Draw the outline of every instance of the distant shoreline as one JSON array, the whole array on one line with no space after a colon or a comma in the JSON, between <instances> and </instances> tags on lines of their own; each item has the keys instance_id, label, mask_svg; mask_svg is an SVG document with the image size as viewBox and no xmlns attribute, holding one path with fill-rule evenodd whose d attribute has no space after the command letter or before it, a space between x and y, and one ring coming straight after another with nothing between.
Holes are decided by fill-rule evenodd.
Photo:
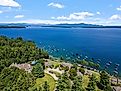
<instances>
[{"instance_id":1,"label":"distant shoreline","mask_svg":"<svg viewBox=\"0 0 121 91\"><path fill-rule=\"evenodd\" d=\"M102 26L94 27L96 26L88 27L77 27L65 26L40 26L44 28L44 27L47 28L121 28L121 26Z\"/></svg>"},{"instance_id":2,"label":"distant shoreline","mask_svg":"<svg viewBox=\"0 0 121 91\"><path fill-rule=\"evenodd\" d=\"M0 30L2 28L26 28L26 26L0 26Z\"/></svg>"},{"instance_id":3,"label":"distant shoreline","mask_svg":"<svg viewBox=\"0 0 121 91\"><path fill-rule=\"evenodd\" d=\"M120 30L121 26L121 25L119 26L111 25L113 26L103 25L89 24L82 23L76 24L53 24L55 25L51 24L34 24L20 23L12 23L8 24L0 24L0 28L30 28L35 27L40 28L38 27L43 28L119 28Z\"/></svg>"}]
</instances>

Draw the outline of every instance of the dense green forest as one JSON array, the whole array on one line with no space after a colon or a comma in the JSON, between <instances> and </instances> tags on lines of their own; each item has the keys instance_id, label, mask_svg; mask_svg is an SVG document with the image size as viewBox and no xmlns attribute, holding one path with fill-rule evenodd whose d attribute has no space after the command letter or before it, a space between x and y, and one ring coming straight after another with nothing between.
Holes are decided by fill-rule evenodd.
<instances>
[{"instance_id":1,"label":"dense green forest","mask_svg":"<svg viewBox=\"0 0 121 91\"><path fill-rule=\"evenodd\" d=\"M26 41L24 40L20 37L19 37L15 39L12 38L10 39L4 36L0 36L0 91L29 91L29 90L35 83L35 76L34 78L33 74L25 72L24 70L21 70L15 67L8 67L13 63L18 63L18 64L30 62L36 60L38 60L42 58L47 58L49 57L48 53L41 49L37 47L36 46L34 42L32 41ZM39 70L42 72L40 73L44 72L43 70L44 65L41 65L40 68L43 68ZM35 70L38 68L33 69ZM35 72L34 70L33 73ZM36 75L35 73L34 75Z\"/></svg>"},{"instance_id":2,"label":"dense green forest","mask_svg":"<svg viewBox=\"0 0 121 91\"><path fill-rule=\"evenodd\" d=\"M42 58L46 58L50 57L48 55L48 53L37 47L36 46L34 42L30 41L24 41L21 37L14 39L10 39L4 36L1 36L0 39L0 73L3 68L4 70L4 67L8 67L13 63L25 63L31 61L38 60Z\"/></svg>"},{"instance_id":3,"label":"dense green forest","mask_svg":"<svg viewBox=\"0 0 121 91\"><path fill-rule=\"evenodd\" d=\"M7 68L3 69L0 75L0 91L28 91L29 89L33 89L32 88L35 83L35 79L33 75L24 71L25 70L21 70L15 67L10 67L12 68Z\"/></svg>"}]
</instances>

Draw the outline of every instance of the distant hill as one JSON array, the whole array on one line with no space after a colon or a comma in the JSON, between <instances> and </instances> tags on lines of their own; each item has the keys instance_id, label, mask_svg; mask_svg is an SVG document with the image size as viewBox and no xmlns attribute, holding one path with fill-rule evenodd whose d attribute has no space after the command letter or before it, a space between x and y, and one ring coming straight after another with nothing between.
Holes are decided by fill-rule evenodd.
<instances>
[{"instance_id":1,"label":"distant hill","mask_svg":"<svg viewBox=\"0 0 121 91\"><path fill-rule=\"evenodd\" d=\"M82 23L76 24L53 24L55 25L47 24L34 24L20 23L14 23L6 24L2 23L4 24L0 24L0 28L35 28L42 27L46 27L51 28L49 27L56 28L121 28L121 26L105 26L101 25L89 24Z\"/></svg>"},{"instance_id":2,"label":"distant hill","mask_svg":"<svg viewBox=\"0 0 121 91\"><path fill-rule=\"evenodd\" d=\"M63 24L49 25L45 25L41 27L54 27L67 28L121 28L121 26L107 26L99 25L89 24L82 23L78 24Z\"/></svg>"},{"instance_id":3,"label":"distant hill","mask_svg":"<svg viewBox=\"0 0 121 91\"><path fill-rule=\"evenodd\" d=\"M27 27L26 24L16 24L18 23L14 24L12 23L10 24L0 24L0 28L26 28Z\"/></svg>"}]
</instances>

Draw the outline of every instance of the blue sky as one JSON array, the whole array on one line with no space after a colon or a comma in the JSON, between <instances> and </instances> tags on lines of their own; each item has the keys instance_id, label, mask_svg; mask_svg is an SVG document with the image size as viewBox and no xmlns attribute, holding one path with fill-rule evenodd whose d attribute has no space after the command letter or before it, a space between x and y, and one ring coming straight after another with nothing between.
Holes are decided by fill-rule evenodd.
<instances>
[{"instance_id":1,"label":"blue sky","mask_svg":"<svg viewBox=\"0 0 121 91\"><path fill-rule=\"evenodd\" d=\"M14 22L27 23L50 23L54 24L59 23L89 23L93 24L112 25L121 25L121 0L0 0L0 22L3 23L11 22L16 23Z\"/></svg>"}]
</instances>

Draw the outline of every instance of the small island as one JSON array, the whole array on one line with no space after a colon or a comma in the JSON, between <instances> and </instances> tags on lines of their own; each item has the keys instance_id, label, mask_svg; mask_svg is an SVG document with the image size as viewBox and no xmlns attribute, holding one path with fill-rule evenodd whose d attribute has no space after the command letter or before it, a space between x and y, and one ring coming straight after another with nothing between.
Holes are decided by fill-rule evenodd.
<instances>
[{"instance_id":1,"label":"small island","mask_svg":"<svg viewBox=\"0 0 121 91\"><path fill-rule=\"evenodd\" d=\"M9 38L5 36L0 36L0 91L117 91L119 90L116 90L121 88L121 80L117 77L114 75L109 74L105 69L103 70L99 70L100 65L92 61L84 59L73 63L67 62L61 57L60 58L56 58L48 54L48 52L43 49L40 48L35 45L34 41L28 40L24 40L24 39L20 37L13 39L15 38Z\"/></svg>"}]
</instances>

